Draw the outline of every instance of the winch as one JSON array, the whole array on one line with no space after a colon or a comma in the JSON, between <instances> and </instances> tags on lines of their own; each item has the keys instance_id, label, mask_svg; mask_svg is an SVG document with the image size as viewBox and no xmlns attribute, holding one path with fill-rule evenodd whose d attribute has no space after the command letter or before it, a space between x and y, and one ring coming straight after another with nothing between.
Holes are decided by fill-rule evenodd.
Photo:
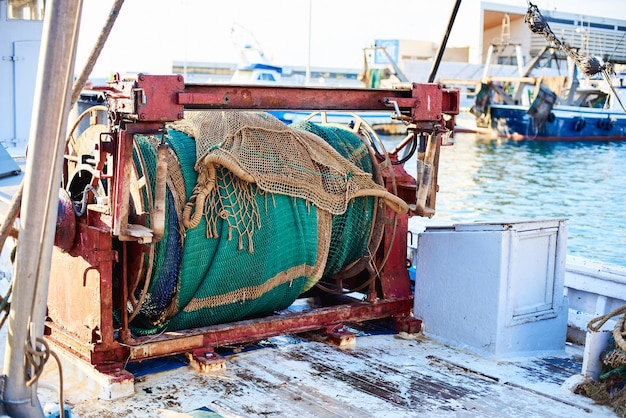
<instances>
[{"instance_id":1,"label":"winch","mask_svg":"<svg viewBox=\"0 0 626 418\"><path fill-rule=\"evenodd\" d=\"M121 370L126 362L185 353L199 364L210 364L214 348L286 334L323 329L331 338L344 339L341 324L391 317L399 331L417 332L421 323L412 317L413 293L405 261L409 217L434 215L439 151L452 132L459 109L459 93L436 84L412 84L393 89L322 88L282 86L185 84L182 75L139 75L134 80L117 77L101 89L107 104L86 109L74 126L89 117L91 124L80 132L73 128L68 137L60 196L58 225L50 277L46 337L101 371ZM406 125L407 138L389 154L375 131L357 115L364 111L387 112ZM271 114L280 110L309 111L317 117L287 126ZM355 112L349 126L327 122L328 111ZM415 178L405 171L401 164L415 152L418 163ZM315 296L315 307L288 309L296 300Z\"/></svg>"}]
</instances>

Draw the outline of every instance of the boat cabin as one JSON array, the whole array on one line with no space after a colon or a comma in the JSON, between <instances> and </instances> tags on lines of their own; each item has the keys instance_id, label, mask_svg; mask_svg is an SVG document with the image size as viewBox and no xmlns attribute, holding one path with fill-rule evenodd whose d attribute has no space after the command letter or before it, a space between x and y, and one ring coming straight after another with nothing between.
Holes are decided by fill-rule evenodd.
<instances>
[{"instance_id":1,"label":"boat cabin","mask_svg":"<svg viewBox=\"0 0 626 418\"><path fill-rule=\"evenodd\" d=\"M237 84L277 84L281 83L282 79L283 68L271 65L259 63L257 63L237 68L230 82Z\"/></svg>"}]
</instances>

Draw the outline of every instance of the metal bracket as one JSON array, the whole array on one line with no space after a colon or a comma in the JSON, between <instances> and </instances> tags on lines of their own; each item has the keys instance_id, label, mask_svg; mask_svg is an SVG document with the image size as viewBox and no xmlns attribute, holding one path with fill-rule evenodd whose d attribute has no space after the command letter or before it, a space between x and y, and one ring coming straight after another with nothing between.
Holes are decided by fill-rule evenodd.
<instances>
[{"instance_id":1,"label":"metal bracket","mask_svg":"<svg viewBox=\"0 0 626 418\"><path fill-rule=\"evenodd\" d=\"M214 352L213 348L201 348L184 354L189 361L191 366L195 369L201 372L212 372L225 369L226 365L226 360L220 355Z\"/></svg>"},{"instance_id":2,"label":"metal bracket","mask_svg":"<svg viewBox=\"0 0 626 418\"><path fill-rule=\"evenodd\" d=\"M410 333L408 334L419 333L421 330L422 324L421 320L411 316L405 316L399 317L395 316L397 317L393 317L394 324L396 331L401 332Z\"/></svg>"},{"instance_id":3,"label":"metal bracket","mask_svg":"<svg viewBox=\"0 0 626 418\"><path fill-rule=\"evenodd\" d=\"M328 337L330 342L340 347L344 347L349 346L356 344L356 334L344 328L343 325L340 324L325 328L325 333Z\"/></svg>"}]
</instances>

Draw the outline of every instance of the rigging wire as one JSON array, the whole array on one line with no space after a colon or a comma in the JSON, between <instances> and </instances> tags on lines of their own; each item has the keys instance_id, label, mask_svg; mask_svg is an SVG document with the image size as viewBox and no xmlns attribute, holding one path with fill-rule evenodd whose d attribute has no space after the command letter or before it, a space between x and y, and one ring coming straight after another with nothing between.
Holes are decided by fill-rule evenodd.
<instances>
[{"instance_id":1,"label":"rigging wire","mask_svg":"<svg viewBox=\"0 0 626 418\"><path fill-rule=\"evenodd\" d=\"M543 36L549 43L553 44L562 51L575 62L576 66L588 77L595 75L600 73L606 82L625 114L626 109L622 103L620 98L616 91L611 79L612 65L609 63L602 65L597 58L590 56L585 56L578 53L575 49L568 46L561 41L553 32L549 26L547 20L540 12L537 6L527 0L528 8L525 16L524 21L533 33Z\"/></svg>"},{"instance_id":2,"label":"rigging wire","mask_svg":"<svg viewBox=\"0 0 626 418\"><path fill-rule=\"evenodd\" d=\"M107 20L101 31L99 36L81 73L75 82L73 87L70 108L72 108L78 99L82 90L86 83L109 36L113 26L119 14L124 1L125 0L116 0L112 7Z\"/></svg>"},{"instance_id":3,"label":"rigging wire","mask_svg":"<svg viewBox=\"0 0 626 418\"><path fill-rule=\"evenodd\" d=\"M626 36L626 32L624 32L624 33L616 45L613 51L609 56L606 61L610 61L612 57L616 52L617 50L624 40L624 39Z\"/></svg>"}]
</instances>

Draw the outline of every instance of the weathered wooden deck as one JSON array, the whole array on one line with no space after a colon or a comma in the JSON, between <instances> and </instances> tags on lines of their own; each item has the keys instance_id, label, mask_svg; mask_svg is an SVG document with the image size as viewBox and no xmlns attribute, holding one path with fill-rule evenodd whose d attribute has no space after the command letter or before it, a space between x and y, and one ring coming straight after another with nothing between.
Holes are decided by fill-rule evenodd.
<instances>
[{"instance_id":1,"label":"weathered wooden deck","mask_svg":"<svg viewBox=\"0 0 626 418\"><path fill-rule=\"evenodd\" d=\"M581 417L616 416L610 409L596 405L589 399L572 393L563 383L580 372L582 352L579 346L569 346L562 356L497 361L445 346L417 335L397 334L375 325L367 324L351 328L359 334L353 347L341 348L328 343L318 334L276 337L253 345L231 347L223 353L227 361L226 368L216 372L202 373L190 368L182 356L146 362L128 367L135 375L135 396L115 401L94 400L95 392L80 378L65 376L66 402L72 407L72 413L82 417L201 417L212 412L225 417L409 417ZM52 390L40 389L40 400L54 402L56 397ZM51 364L45 380L53 385L57 382L56 367Z\"/></svg>"}]
</instances>

